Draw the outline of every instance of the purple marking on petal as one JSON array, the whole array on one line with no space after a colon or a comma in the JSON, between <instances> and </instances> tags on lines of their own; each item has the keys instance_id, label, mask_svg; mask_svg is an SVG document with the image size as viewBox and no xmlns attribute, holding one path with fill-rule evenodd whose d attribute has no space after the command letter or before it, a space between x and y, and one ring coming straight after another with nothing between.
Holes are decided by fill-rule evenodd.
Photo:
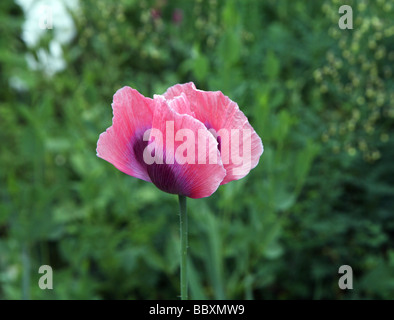
<instances>
[{"instance_id":1,"label":"purple marking on petal","mask_svg":"<svg viewBox=\"0 0 394 320\"><path fill-rule=\"evenodd\" d=\"M221 152L221 136L219 136L215 139L217 139L218 144L217 148L218 147L219 152Z\"/></svg>"},{"instance_id":2,"label":"purple marking on petal","mask_svg":"<svg viewBox=\"0 0 394 320\"><path fill-rule=\"evenodd\" d=\"M216 135L214 135L210 130L210 133L214 136L218 143L217 147L220 153L221 151L221 137ZM209 130L212 129L212 126L207 122L204 123L205 127Z\"/></svg>"},{"instance_id":3,"label":"purple marking on petal","mask_svg":"<svg viewBox=\"0 0 394 320\"><path fill-rule=\"evenodd\" d=\"M132 144L132 148L136 158L140 165L146 169L147 168L147 164L145 162L143 158L143 153L148 144L148 141L144 141L143 138L143 134L139 135L136 135L135 139L133 139Z\"/></svg>"},{"instance_id":4,"label":"purple marking on petal","mask_svg":"<svg viewBox=\"0 0 394 320\"><path fill-rule=\"evenodd\" d=\"M154 184L160 189L166 192L174 194L185 194L185 190L180 190L178 182L174 173L174 168L177 164L158 164L154 163L148 166L147 171L148 169L148 174Z\"/></svg>"},{"instance_id":5,"label":"purple marking on petal","mask_svg":"<svg viewBox=\"0 0 394 320\"><path fill-rule=\"evenodd\" d=\"M165 155L165 149L163 156L163 164L156 164L158 163L149 164L145 163L143 157L143 153L149 142L143 140L143 135L142 135L135 139L132 148L136 157L137 161L145 168L152 182L161 190L168 193L175 194L187 195L189 189L186 181L182 181L177 174L177 171L180 171L180 166L178 163L170 164L166 164ZM152 156L154 156L154 151L152 151Z\"/></svg>"}]
</instances>

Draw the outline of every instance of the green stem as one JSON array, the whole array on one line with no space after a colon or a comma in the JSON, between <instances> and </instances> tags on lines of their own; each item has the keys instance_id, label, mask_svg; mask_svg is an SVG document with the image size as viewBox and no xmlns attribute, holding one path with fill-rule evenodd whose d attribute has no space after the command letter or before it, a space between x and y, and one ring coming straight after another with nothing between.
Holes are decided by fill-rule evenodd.
<instances>
[{"instance_id":1,"label":"green stem","mask_svg":"<svg viewBox=\"0 0 394 320\"><path fill-rule=\"evenodd\" d=\"M186 196L179 195L180 215L180 226L181 248L180 277L181 296L181 300L188 300L188 293L187 272L187 260L188 238L188 223L187 219L186 200Z\"/></svg>"}]
</instances>

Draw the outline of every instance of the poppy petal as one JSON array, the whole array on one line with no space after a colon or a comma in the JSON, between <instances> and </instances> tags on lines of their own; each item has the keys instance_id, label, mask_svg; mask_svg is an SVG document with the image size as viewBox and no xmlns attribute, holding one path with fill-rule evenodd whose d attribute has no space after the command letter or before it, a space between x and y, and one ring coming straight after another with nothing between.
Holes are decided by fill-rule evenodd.
<instances>
[{"instance_id":1,"label":"poppy petal","mask_svg":"<svg viewBox=\"0 0 394 320\"><path fill-rule=\"evenodd\" d=\"M220 154L217 148L217 142L212 135L201 122L189 115L176 113L166 100L160 96L154 97L158 102L153 118L152 129L162 134L162 138L156 143L156 136L152 143L155 143L155 160L163 160L147 165L147 171L151 181L160 189L166 192L171 193L184 195L192 198L201 198L210 196L219 186L226 174L220 159ZM187 104L189 103L185 96L181 96L176 100L177 105L182 103Z\"/></svg>"},{"instance_id":2,"label":"poppy petal","mask_svg":"<svg viewBox=\"0 0 394 320\"><path fill-rule=\"evenodd\" d=\"M195 118L195 114L194 113L191 109L191 105L185 94L183 92L169 100L168 98L168 103L170 108L176 112L180 114L186 114L191 116ZM156 99L162 99L163 96L159 95L154 95L155 100Z\"/></svg>"},{"instance_id":3,"label":"poppy petal","mask_svg":"<svg viewBox=\"0 0 394 320\"><path fill-rule=\"evenodd\" d=\"M152 124L155 102L154 100L143 96L136 90L126 86L118 90L114 95L112 105L113 113L112 126L100 135L97 145L97 156L109 162L121 171L131 176L151 182L144 166L138 160L140 157L139 142L145 131L151 128Z\"/></svg>"},{"instance_id":4,"label":"poppy petal","mask_svg":"<svg viewBox=\"0 0 394 320\"><path fill-rule=\"evenodd\" d=\"M226 96L220 91L205 91L196 89L194 83L190 82L185 84L178 84L168 89L163 95L165 99L172 100L184 94L190 102L190 108L194 117L203 123L209 129L213 129L214 136L218 139L223 165L227 173L221 184L225 184L233 180L237 180L242 178L248 174L250 170L257 166L259 159L263 152L263 145L261 140L253 128L249 123L247 118L239 108L238 105Z\"/></svg>"}]
</instances>

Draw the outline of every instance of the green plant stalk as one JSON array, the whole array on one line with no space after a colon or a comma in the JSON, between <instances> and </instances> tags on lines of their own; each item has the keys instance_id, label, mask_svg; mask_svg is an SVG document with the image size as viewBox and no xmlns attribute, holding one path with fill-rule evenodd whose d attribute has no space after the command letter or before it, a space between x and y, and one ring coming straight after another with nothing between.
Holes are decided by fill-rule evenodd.
<instances>
[{"instance_id":1,"label":"green plant stalk","mask_svg":"<svg viewBox=\"0 0 394 320\"><path fill-rule=\"evenodd\" d=\"M179 195L180 217L180 228L181 248L180 252L181 256L180 263L180 282L181 296L181 300L188 300L188 294L187 271L187 260L188 238L188 222L187 217L186 200L186 196Z\"/></svg>"}]
</instances>

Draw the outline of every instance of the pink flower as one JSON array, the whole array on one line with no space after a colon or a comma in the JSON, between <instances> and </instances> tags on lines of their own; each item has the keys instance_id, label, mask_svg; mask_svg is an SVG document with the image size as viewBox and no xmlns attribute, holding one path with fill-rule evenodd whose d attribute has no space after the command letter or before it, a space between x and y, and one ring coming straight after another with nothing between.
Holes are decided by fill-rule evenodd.
<instances>
[{"instance_id":1,"label":"pink flower","mask_svg":"<svg viewBox=\"0 0 394 320\"><path fill-rule=\"evenodd\" d=\"M121 171L131 176L153 183L160 189L166 192L196 198L209 197L220 185L243 178L256 166L263 151L263 146L260 138L253 129L237 104L218 91L214 92L198 90L192 82L173 86L162 95L155 95L153 99L145 97L130 87L124 87L115 93L112 106L113 110L113 124L99 138L97 145L97 155L112 164Z\"/></svg>"}]
</instances>

